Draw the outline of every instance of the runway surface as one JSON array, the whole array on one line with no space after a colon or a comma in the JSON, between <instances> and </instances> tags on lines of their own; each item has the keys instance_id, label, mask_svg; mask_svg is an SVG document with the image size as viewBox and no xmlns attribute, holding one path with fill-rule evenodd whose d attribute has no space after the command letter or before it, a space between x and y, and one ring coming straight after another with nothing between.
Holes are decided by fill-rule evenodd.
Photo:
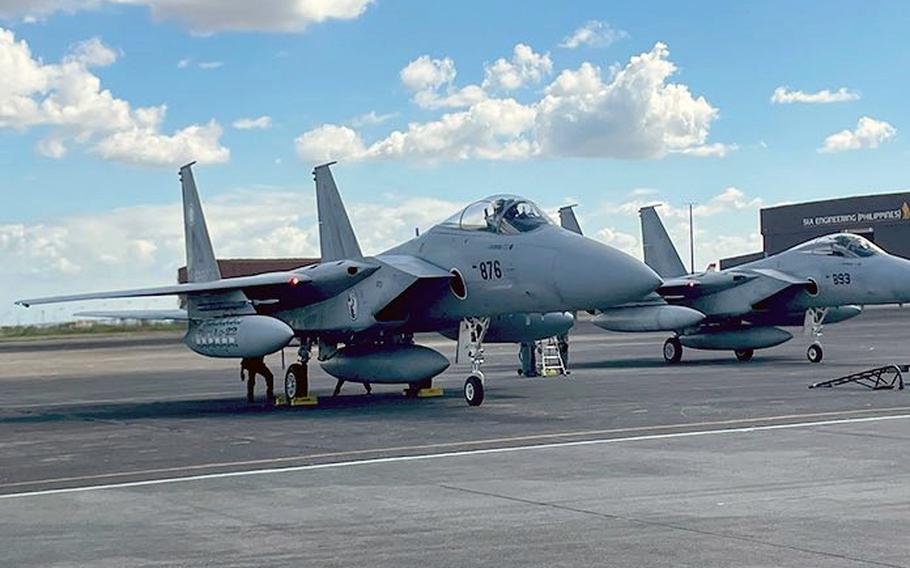
<instances>
[{"instance_id":1,"label":"runway surface","mask_svg":"<svg viewBox=\"0 0 910 568\"><path fill-rule=\"evenodd\" d=\"M807 384L884 363L907 362L908 309L874 309L856 319L825 329L826 360L818 366L806 362L802 337L741 364L730 353L686 351L682 366L666 366L659 353L665 335L611 335L582 322L572 337L570 378L524 379L516 375L515 345L487 346L487 400L481 408L466 408L460 392L466 369L453 366L437 382L447 393L438 399L404 400L397 388L376 386L371 397L350 383L340 398L328 398L335 383L313 365L310 372L321 404L316 408L276 409L246 405L236 363L192 355L174 335L0 342L0 565L19 566L428 566L496 565L501 566L910 566L910 545L903 535L903 521L910 517L910 391L870 391L854 386L808 391ZM455 343L429 335L423 342L452 355ZM282 361L276 356L268 361L278 376Z\"/></svg>"}]
</instances>

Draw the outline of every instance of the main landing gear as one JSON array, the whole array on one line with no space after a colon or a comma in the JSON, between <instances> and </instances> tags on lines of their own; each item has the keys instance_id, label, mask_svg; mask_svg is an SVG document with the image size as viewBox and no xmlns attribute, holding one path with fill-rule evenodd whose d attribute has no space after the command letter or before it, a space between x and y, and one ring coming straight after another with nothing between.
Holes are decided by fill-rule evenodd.
<instances>
[{"instance_id":1,"label":"main landing gear","mask_svg":"<svg viewBox=\"0 0 910 568\"><path fill-rule=\"evenodd\" d=\"M311 347L309 343L303 343L298 350L298 361L290 365L285 373L284 390L285 396L287 401L292 401L296 399L308 397L309 393L308 370L308 365Z\"/></svg>"},{"instance_id":2,"label":"main landing gear","mask_svg":"<svg viewBox=\"0 0 910 568\"><path fill-rule=\"evenodd\" d=\"M471 371L465 382L463 391L465 400L469 406L478 406L483 403L485 394L484 384L485 380L481 367L484 361L483 352L483 340L490 324L490 318L467 318L460 324L459 337L459 350L465 350L467 355L471 362Z\"/></svg>"},{"instance_id":3,"label":"main landing gear","mask_svg":"<svg viewBox=\"0 0 910 568\"><path fill-rule=\"evenodd\" d=\"M666 340L663 347L663 354L664 358L667 363L675 364L681 361L683 353L683 347L678 337L674 336Z\"/></svg>"},{"instance_id":4,"label":"main landing gear","mask_svg":"<svg viewBox=\"0 0 910 568\"><path fill-rule=\"evenodd\" d=\"M683 353L683 347L677 335L667 339L663 346L663 356L666 362L672 364L676 364L681 361ZM754 349L749 348L733 350L738 361L745 362L750 361L754 355Z\"/></svg>"},{"instance_id":5,"label":"main landing gear","mask_svg":"<svg viewBox=\"0 0 910 568\"><path fill-rule=\"evenodd\" d=\"M806 311L804 323L804 334L812 336L813 340L812 344L808 347L806 354L809 361L813 363L818 363L822 361L824 354L820 339L822 335L823 326L825 318L828 312L828 308L811 308Z\"/></svg>"},{"instance_id":6,"label":"main landing gear","mask_svg":"<svg viewBox=\"0 0 910 568\"><path fill-rule=\"evenodd\" d=\"M745 362L750 361L754 355L754 349L741 349L733 351L738 361Z\"/></svg>"}]
</instances>

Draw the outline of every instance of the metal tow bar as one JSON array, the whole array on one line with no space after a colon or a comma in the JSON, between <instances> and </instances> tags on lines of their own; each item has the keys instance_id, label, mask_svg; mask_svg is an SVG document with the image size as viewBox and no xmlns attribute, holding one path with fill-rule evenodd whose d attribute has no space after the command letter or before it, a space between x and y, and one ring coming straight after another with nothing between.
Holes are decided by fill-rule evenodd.
<instances>
[{"instance_id":1,"label":"metal tow bar","mask_svg":"<svg viewBox=\"0 0 910 568\"><path fill-rule=\"evenodd\" d=\"M862 371L831 380L823 381L809 385L809 389L818 388L828 388L849 383L856 383L870 389L877 390L904 389L903 373L910 371L910 365L891 364L886 366Z\"/></svg>"}]
</instances>

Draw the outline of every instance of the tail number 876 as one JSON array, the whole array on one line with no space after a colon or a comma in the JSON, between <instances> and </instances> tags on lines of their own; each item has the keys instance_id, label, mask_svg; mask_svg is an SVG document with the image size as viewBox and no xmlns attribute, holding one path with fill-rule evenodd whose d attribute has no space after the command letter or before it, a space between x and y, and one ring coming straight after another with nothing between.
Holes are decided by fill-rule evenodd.
<instances>
[{"instance_id":1,"label":"tail number 876","mask_svg":"<svg viewBox=\"0 0 910 568\"><path fill-rule=\"evenodd\" d=\"M500 260L489 260L487 261L483 261L479 263L478 268L480 275L483 280L498 279L502 279L502 272Z\"/></svg>"}]
</instances>

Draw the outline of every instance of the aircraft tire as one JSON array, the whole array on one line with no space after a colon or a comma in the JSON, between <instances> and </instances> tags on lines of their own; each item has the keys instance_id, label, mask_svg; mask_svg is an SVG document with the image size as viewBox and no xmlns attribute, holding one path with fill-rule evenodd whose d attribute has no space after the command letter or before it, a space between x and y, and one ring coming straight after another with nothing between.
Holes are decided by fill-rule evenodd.
<instances>
[{"instance_id":1,"label":"aircraft tire","mask_svg":"<svg viewBox=\"0 0 910 568\"><path fill-rule=\"evenodd\" d=\"M294 363L288 367L285 376L284 387L285 395L288 401L308 393L308 381L304 367L298 363Z\"/></svg>"},{"instance_id":2,"label":"aircraft tire","mask_svg":"<svg viewBox=\"0 0 910 568\"><path fill-rule=\"evenodd\" d=\"M754 349L743 349L741 350L735 350L734 353L737 359L742 362L746 362L751 360L754 355Z\"/></svg>"},{"instance_id":3,"label":"aircraft tire","mask_svg":"<svg viewBox=\"0 0 910 568\"><path fill-rule=\"evenodd\" d=\"M476 375L472 374L466 380L464 386L464 396L466 401L469 406L478 406L482 404L484 399L484 384L482 379Z\"/></svg>"},{"instance_id":4,"label":"aircraft tire","mask_svg":"<svg viewBox=\"0 0 910 568\"><path fill-rule=\"evenodd\" d=\"M807 357L810 362L814 363L818 363L822 361L824 355L822 346L817 343L812 343L807 350Z\"/></svg>"},{"instance_id":5,"label":"aircraft tire","mask_svg":"<svg viewBox=\"0 0 910 568\"><path fill-rule=\"evenodd\" d=\"M683 349L682 345L678 338L674 336L667 339L664 344L663 349L663 355L666 362L673 364L679 363L682 359Z\"/></svg>"}]
</instances>

